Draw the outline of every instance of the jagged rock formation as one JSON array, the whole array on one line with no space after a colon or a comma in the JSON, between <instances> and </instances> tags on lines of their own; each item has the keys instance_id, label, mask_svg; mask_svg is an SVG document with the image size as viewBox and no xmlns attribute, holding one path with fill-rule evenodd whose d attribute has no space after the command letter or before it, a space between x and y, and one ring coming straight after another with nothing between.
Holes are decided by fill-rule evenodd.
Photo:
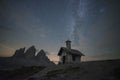
<instances>
[{"instance_id":1,"label":"jagged rock formation","mask_svg":"<svg viewBox=\"0 0 120 80\"><path fill-rule=\"evenodd\" d=\"M29 47L25 53L25 58L27 59L31 59L35 57L36 50L34 46L31 46L30 49Z\"/></svg>"},{"instance_id":2,"label":"jagged rock formation","mask_svg":"<svg viewBox=\"0 0 120 80\"><path fill-rule=\"evenodd\" d=\"M36 50L34 46L32 46L25 51L25 48L21 48L15 51L15 54L11 57L3 58L2 56L0 59L0 65L1 63L0 68L4 69L2 68L9 68L7 67L12 68L17 68L23 66L50 66L54 65L54 63L50 61L46 55L46 52L44 50L40 50L35 57Z\"/></svg>"},{"instance_id":3,"label":"jagged rock formation","mask_svg":"<svg viewBox=\"0 0 120 80\"><path fill-rule=\"evenodd\" d=\"M49 57L46 57L46 53L43 49L39 51L35 58L35 60L40 62L41 64L50 65L54 63L52 62L47 58Z\"/></svg>"},{"instance_id":4,"label":"jagged rock formation","mask_svg":"<svg viewBox=\"0 0 120 80\"><path fill-rule=\"evenodd\" d=\"M20 58L24 56L24 54L25 48L21 48L17 50L16 50L14 55L12 56L15 57Z\"/></svg>"}]
</instances>

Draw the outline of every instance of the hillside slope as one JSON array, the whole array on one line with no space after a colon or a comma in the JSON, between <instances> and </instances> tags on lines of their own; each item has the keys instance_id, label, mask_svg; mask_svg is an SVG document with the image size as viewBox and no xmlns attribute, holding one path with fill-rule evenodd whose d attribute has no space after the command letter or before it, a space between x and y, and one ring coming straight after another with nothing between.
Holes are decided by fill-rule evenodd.
<instances>
[{"instance_id":1,"label":"hillside slope","mask_svg":"<svg viewBox=\"0 0 120 80\"><path fill-rule=\"evenodd\" d=\"M105 61L95 61L83 62L80 64L72 64L62 65L46 66L48 67L40 66L22 67L18 69L12 70L1 70L0 73L0 80L120 80L120 60L107 60Z\"/></svg>"},{"instance_id":2,"label":"hillside slope","mask_svg":"<svg viewBox=\"0 0 120 80\"><path fill-rule=\"evenodd\" d=\"M26 79L27 80L120 80L120 75L119 77L120 71L120 60L108 60L104 61L98 61L84 62L80 64L74 64L64 65L60 65L52 67L45 68L45 69L34 75Z\"/></svg>"}]
</instances>

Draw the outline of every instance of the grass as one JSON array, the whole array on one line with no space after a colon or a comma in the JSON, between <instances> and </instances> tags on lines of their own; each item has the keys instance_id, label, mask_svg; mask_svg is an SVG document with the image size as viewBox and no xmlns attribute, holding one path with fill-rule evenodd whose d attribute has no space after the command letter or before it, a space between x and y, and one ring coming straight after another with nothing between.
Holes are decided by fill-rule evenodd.
<instances>
[{"instance_id":1,"label":"grass","mask_svg":"<svg viewBox=\"0 0 120 80\"><path fill-rule=\"evenodd\" d=\"M2 72L0 72L1 74L0 73L1 76L6 78L9 79L14 80L12 79L21 78L25 78L34 74L44 69L46 67L42 66L33 66L29 67L22 67L18 69L12 70L2 70Z\"/></svg>"},{"instance_id":2,"label":"grass","mask_svg":"<svg viewBox=\"0 0 120 80\"><path fill-rule=\"evenodd\" d=\"M53 77L59 75L57 74L61 74L65 73L65 70L61 69L57 70L53 70L46 73L48 74L45 76L49 77Z\"/></svg>"},{"instance_id":3,"label":"grass","mask_svg":"<svg viewBox=\"0 0 120 80\"><path fill-rule=\"evenodd\" d=\"M79 68L81 67L73 67L69 66L69 67L62 69L53 70L48 72L47 71L46 77L54 77L60 74L71 73L79 71Z\"/></svg>"}]
</instances>

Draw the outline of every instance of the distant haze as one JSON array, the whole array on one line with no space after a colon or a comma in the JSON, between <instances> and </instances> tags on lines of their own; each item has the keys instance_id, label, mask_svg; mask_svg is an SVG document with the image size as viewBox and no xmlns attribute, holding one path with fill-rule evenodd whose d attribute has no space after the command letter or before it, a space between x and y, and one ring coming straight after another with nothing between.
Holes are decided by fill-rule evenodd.
<instances>
[{"instance_id":1,"label":"distant haze","mask_svg":"<svg viewBox=\"0 0 120 80\"><path fill-rule=\"evenodd\" d=\"M81 59L84 60L92 60L107 59L120 58L120 36L119 38L120 30L120 0L67 0L0 0L0 56L11 56L13 55L15 50L24 47L28 48L29 47L33 45L38 49L38 50L43 49L51 54L48 55L50 59L54 61L58 61L58 59L57 54L61 46L65 46L65 41L69 38L72 42L72 48L74 48L80 50L83 54L87 55Z\"/></svg>"}]
</instances>

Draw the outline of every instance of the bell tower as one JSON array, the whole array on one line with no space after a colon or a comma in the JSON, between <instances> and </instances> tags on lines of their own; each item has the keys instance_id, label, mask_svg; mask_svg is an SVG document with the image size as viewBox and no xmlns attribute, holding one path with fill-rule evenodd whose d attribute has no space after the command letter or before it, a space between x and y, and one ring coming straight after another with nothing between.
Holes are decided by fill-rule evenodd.
<instances>
[{"instance_id":1,"label":"bell tower","mask_svg":"<svg viewBox=\"0 0 120 80\"><path fill-rule=\"evenodd\" d=\"M66 47L69 49L71 49L71 42L72 41L68 40L66 42Z\"/></svg>"}]
</instances>

